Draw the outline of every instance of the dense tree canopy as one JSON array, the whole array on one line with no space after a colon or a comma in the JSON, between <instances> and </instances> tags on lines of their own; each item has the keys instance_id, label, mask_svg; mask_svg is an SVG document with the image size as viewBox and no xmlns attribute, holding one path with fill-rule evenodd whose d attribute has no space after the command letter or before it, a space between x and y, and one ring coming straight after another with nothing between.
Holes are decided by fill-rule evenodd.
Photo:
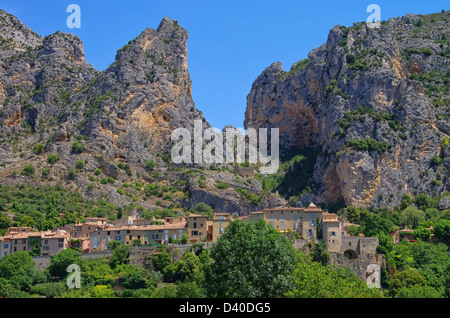
<instances>
[{"instance_id":1,"label":"dense tree canopy","mask_svg":"<svg viewBox=\"0 0 450 318\"><path fill-rule=\"evenodd\" d=\"M212 248L211 256L214 261L211 266L207 284L208 291L211 296L226 297L280 297L290 289L292 285L291 274L295 267L296 257L292 246L286 238L262 220L246 223L239 220L230 223L223 236L219 238L217 244Z\"/></svg>"}]
</instances>

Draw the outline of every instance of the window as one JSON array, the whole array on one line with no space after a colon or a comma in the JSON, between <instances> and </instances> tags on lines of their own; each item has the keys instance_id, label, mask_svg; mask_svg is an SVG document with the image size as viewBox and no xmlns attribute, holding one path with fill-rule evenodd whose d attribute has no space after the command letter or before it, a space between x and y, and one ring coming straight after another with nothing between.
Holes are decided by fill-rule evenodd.
<instances>
[{"instance_id":1,"label":"window","mask_svg":"<svg viewBox=\"0 0 450 318\"><path fill-rule=\"evenodd\" d=\"M311 219L312 217L314 220L315 216L315 213L312 213L311 215Z\"/></svg>"},{"instance_id":2,"label":"window","mask_svg":"<svg viewBox=\"0 0 450 318\"><path fill-rule=\"evenodd\" d=\"M157 234L152 234L152 239L154 240L158 239L159 235Z\"/></svg>"},{"instance_id":3,"label":"window","mask_svg":"<svg viewBox=\"0 0 450 318\"><path fill-rule=\"evenodd\" d=\"M130 234L130 230L127 230L127 234Z\"/></svg>"},{"instance_id":4,"label":"window","mask_svg":"<svg viewBox=\"0 0 450 318\"><path fill-rule=\"evenodd\" d=\"M48 245L48 240L45 240L44 244L47 245Z\"/></svg>"},{"instance_id":5,"label":"window","mask_svg":"<svg viewBox=\"0 0 450 318\"><path fill-rule=\"evenodd\" d=\"M296 214L294 214L294 220L297 221L298 217L298 215Z\"/></svg>"},{"instance_id":6,"label":"window","mask_svg":"<svg viewBox=\"0 0 450 318\"><path fill-rule=\"evenodd\" d=\"M198 236L198 231L191 231L191 236Z\"/></svg>"},{"instance_id":7,"label":"window","mask_svg":"<svg viewBox=\"0 0 450 318\"><path fill-rule=\"evenodd\" d=\"M45 246L42 248L46 251L50 250L49 249L49 246Z\"/></svg>"},{"instance_id":8,"label":"window","mask_svg":"<svg viewBox=\"0 0 450 318\"><path fill-rule=\"evenodd\" d=\"M312 220L310 222L310 226L312 227L316 226L316 221Z\"/></svg>"},{"instance_id":9,"label":"window","mask_svg":"<svg viewBox=\"0 0 450 318\"><path fill-rule=\"evenodd\" d=\"M129 235L129 240L132 240L132 235Z\"/></svg>"},{"instance_id":10,"label":"window","mask_svg":"<svg viewBox=\"0 0 450 318\"><path fill-rule=\"evenodd\" d=\"M60 242L64 242L64 238L60 238L59 237L58 242L62 243Z\"/></svg>"},{"instance_id":11,"label":"window","mask_svg":"<svg viewBox=\"0 0 450 318\"><path fill-rule=\"evenodd\" d=\"M22 244L26 244L26 239L23 239L22 242Z\"/></svg>"},{"instance_id":12,"label":"window","mask_svg":"<svg viewBox=\"0 0 450 318\"><path fill-rule=\"evenodd\" d=\"M4 243L4 247L5 249L9 247L7 242L5 245Z\"/></svg>"},{"instance_id":13,"label":"window","mask_svg":"<svg viewBox=\"0 0 450 318\"><path fill-rule=\"evenodd\" d=\"M59 243L58 246L59 248L63 248L63 243Z\"/></svg>"},{"instance_id":14,"label":"window","mask_svg":"<svg viewBox=\"0 0 450 318\"><path fill-rule=\"evenodd\" d=\"M331 231L330 234L330 236L336 236L336 232L335 231Z\"/></svg>"},{"instance_id":15,"label":"window","mask_svg":"<svg viewBox=\"0 0 450 318\"><path fill-rule=\"evenodd\" d=\"M23 251L26 251L26 246L24 246L23 249Z\"/></svg>"},{"instance_id":16,"label":"window","mask_svg":"<svg viewBox=\"0 0 450 318\"><path fill-rule=\"evenodd\" d=\"M281 229L284 230L285 229L285 225L283 224L281 224Z\"/></svg>"},{"instance_id":17,"label":"window","mask_svg":"<svg viewBox=\"0 0 450 318\"><path fill-rule=\"evenodd\" d=\"M219 234L223 234L223 227L220 227L219 230Z\"/></svg>"},{"instance_id":18,"label":"window","mask_svg":"<svg viewBox=\"0 0 450 318\"><path fill-rule=\"evenodd\" d=\"M219 215L219 220L224 220L224 216L222 214L220 217Z\"/></svg>"},{"instance_id":19,"label":"window","mask_svg":"<svg viewBox=\"0 0 450 318\"><path fill-rule=\"evenodd\" d=\"M197 223L195 222L194 221L193 226L194 229L197 228Z\"/></svg>"},{"instance_id":20,"label":"window","mask_svg":"<svg viewBox=\"0 0 450 318\"><path fill-rule=\"evenodd\" d=\"M108 231L107 232L108 237L110 235L112 235L110 233L112 232Z\"/></svg>"}]
</instances>

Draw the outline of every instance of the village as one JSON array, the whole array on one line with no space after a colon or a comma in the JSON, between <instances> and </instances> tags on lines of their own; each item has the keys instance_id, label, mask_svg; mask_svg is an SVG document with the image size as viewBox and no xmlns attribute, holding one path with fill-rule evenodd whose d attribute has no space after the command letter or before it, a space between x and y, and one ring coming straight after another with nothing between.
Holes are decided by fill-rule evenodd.
<instances>
[{"instance_id":1,"label":"village","mask_svg":"<svg viewBox=\"0 0 450 318\"><path fill-rule=\"evenodd\" d=\"M38 231L29 227L10 227L5 236L0 237L0 259L17 251L35 251L37 256L51 256L69 248L80 250L83 254L108 250L109 243L116 242L132 246L147 246L177 244L193 244L201 242L216 242L230 223L236 218L246 222L262 219L270 224L279 232L294 234L296 241L305 243L320 239L327 245L327 251L344 255L348 259L356 259L360 256L375 253L378 245L378 238L360 236L354 237L347 232L348 226L355 225L341 219L335 214L327 212L313 204L305 208L283 207L254 212L249 215L240 217L234 216L228 213L215 213L210 220L207 215L193 214L185 216L168 217L162 220L149 220L130 215L111 223L105 218L86 218L83 223L73 224L68 224L50 231ZM400 233L396 233L392 240L397 241Z\"/></svg>"}]
</instances>

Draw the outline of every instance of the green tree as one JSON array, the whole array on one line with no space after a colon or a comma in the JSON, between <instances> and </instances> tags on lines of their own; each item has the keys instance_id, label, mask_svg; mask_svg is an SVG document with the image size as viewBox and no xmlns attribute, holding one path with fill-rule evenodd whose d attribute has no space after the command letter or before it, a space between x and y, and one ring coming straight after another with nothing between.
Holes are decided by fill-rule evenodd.
<instances>
[{"instance_id":1,"label":"green tree","mask_svg":"<svg viewBox=\"0 0 450 318\"><path fill-rule=\"evenodd\" d=\"M23 276L32 276L34 270L35 264L32 258L28 252L22 251L17 251L17 252L4 256L0 262L0 276L6 279L10 279L14 277Z\"/></svg>"},{"instance_id":2,"label":"green tree","mask_svg":"<svg viewBox=\"0 0 450 318\"><path fill-rule=\"evenodd\" d=\"M35 228L37 224L36 223L34 219L28 215L24 215L20 220L20 226L27 227Z\"/></svg>"},{"instance_id":3,"label":"green tree","mask_svg":"<svg viewBox=\"0 0 450 318\"><path fill-rule=\"evenodd\" d=\"M297 265L292 275L293 281L293 286L286 292L286 296L292 298L364 298L383 297L378 289L370 289L364 281L358 277L351 271L329 265L325 266L315 261L309 256L299 252Z\"/></svg>"},{"instance_id":4,"label":"green tree","mask_svg":"<svg viewBox=\"0 0 450 318\"><path fill-rule=\"evenodd\" d=\"M53 165L57 163L60 159L59 155L57 154L50 154L47 159L48 163L49 163Z\"/></svg>"},{"instance_id":5,"label":"green tree","mask_svg":"<svg viewBox=\"0 0 450 318\"><path fill-rule=\"evenodd\" d=\"M401 225L409 227L413 229L417 228L421 223L425 221L425 213L422 211L418 209L413 206L410 206L401 212L400 217L400 225Z\"/></svg>"},{"instance_id":6,"label":"green tree","mask_svg":"<svg viewBox=\"0 0 450 318\"><path fill-rule=\"evenodd\" d=\"M413 200L409 194L405 194L402 199L400 207L402 211L413 204Z\"/></svg>"},{"instance_id":7,"label":"green tree","mask_svg":"<svg viewBox=\"0 0 450 318\"><path fill-rule=\"evenodd\" d=\"M33 146L33 152L36 154L40 154L44 152L45 148L45 146L41 143L39 144L37 144Z\"/></svg>"},{"instance_id":8,"label":"green tree","mask_svg":"<svg viewBox=\"0 0 450 318\"><path fill-rule=\"evenodd\" d=\"M434 228L434 231L435 237L444 243L448 246L450 246L450 220L444 219L440 219L436 224Z\"/></svg>"},{"instance_id":9,"label":"green tree","mask_svg":"<svg viewBox=\"0 0 450 318\"><path fill-rule=\"evenodd\" d=\"M73 169L69 169L67 176L68 180L72 180L75 179L75 178L77 175L76 171Z\"/></svg>"},{"instance_id":10,"label":"green tree","mask_svg":"<svg viewBox=\"0 0 450 318\"><path fill-rule=\"evenodd\" d=\"M125 275L121 276L121 277L119 281L122 286L128 289L144 289L148 287L154 283L151 280L148 272L140 268L135 267L131 265L125 265L128 266L133 269L129 270Z\"/></svg>"},{"instance_id":11,"label":"green tree","mask_svg":"<svg viewBox=\"0 0 450 318\"><path fill-rule=\"evenodd\" d=\"M184 282L179 284L178 285L176 291L176 297L179 298L206 298L206 290L198 285L196 282Z\"/></svg>"},{"instance_id":12,"label":"green tree","mask_svg":"<svg viewBox=\"0 0 450 318\"><path fill-rule=\"evenodd\" d=\"M69 265L75 264L79 263L80 256L79 252L72 249L66 249L57 254L52 256L51 259L50 264L48 268L49 273L52 277L63 278L68 275L67 269Z\"/></svg>"},{"instance_id":13,"label":"green tree","mask_svg":"<svg viewBox=\"0 0 450 318\"><path fill-rule=\"evenodd\" d=\"M326 245L323 241L318 241L320 242L315 243L310 254L313 260L314 261L320 263L325 266L327 265L330 259L330 254L327 250Z\"/></svg>"},{"instance_id":14,"label":"green tree","mask_svg":"<svg viewBox=\"0 0 450 318\"><path fill-rule=\"evenodd\" d=\"M419 195L415 197L414 202L420 210L424 211L427 209L432 207L432 205L427 195L425 194L419 194Z\"/></svg>"},{"instance_id":15,"label":"green tree","mask_svg":"<svg viewBox=\"0 0 450 318\"><path fill-rule=\"evenodd\" d=\"M92 298L113 298L114 296L114 290L110 287L112 286L99 285L97 286L95 286L90 289L90 294Z\"/></svg>"},{"instance_id":16,"label":"green tree","mask_svg":"<svg viewBox=\"0 0 450 318\"><path fill-rule=\"evenodd\" d=\"M213 216L213 211L212 207L203 202L199 202L195 207L195 212L200 213L198 214L207 215L211 220Z\"/></svg>"},{"instance_id":17,"label":"green tree","mask_svg":"<svg viewBox=\"0 0 450 318\"><path fill-rule=\"evenodd\" d=\"M431 232L429 229L419 226L414 231L414 237L415 239L419 239L425 242L427 242L431 240Z\"/></svg>"},{"instance_id":18,"label":"green tree","mask_svg":"<svg viewBox=\"0 0 450 318\"><path fill-rule=\"evenodd\" d=\"M178 269L179 274L182 281L195 282L202 284L204 281L204 274L202 270L200 258L195 254L191 252L186 252L183 257L179 262L180 262Z\"/></svg>"},{"instance_id":19,"label":"green tree","mask_svg":"<svg viewBox=\"0 0 450 318\"><path fill-rule=\"evenodd\" d=\"M403 288L409 288L414 286L418 286L422 287L427 285L427 281L425 277L420 274L418 270L413 268L410 268L403 271L399 272L394 275L390 281L389 292L390 290L391 295L396 296L399 291Z\"/></svg>"},{"instance_id":20,"label":"green tree","mask_svg":"<svg viewBox=\"0 0 450 318\"><path fill-rule=\"evenodd\" d=\"M407 287L403 287L398 290L396 297L399 298L428 298L426 299L435 298L440 298L444 297L434 288L429 286L423 286L413 285L415 286Z\"/></svg>"},{"instance_id":21,"label":"green tree","mask_svg":"<svg viewBox=\"0 0 450 318\"><path fill-rule=\"evenodd\" d=\"M79 170L83 169L85 165L84 161L80 160L79 159L76 163L76 169Z\"/></svg>"},{"instance_id":22,"label":"green tree","mask_svg":"<svg viewBox=\"0 0 450 318\"><path fill-rule=\"evenodd\" d=\"M154 268L157 271L163 271L163 269L171 263L171 260L172 258L170 254L166 252L160 252L158 253L157 253L152 256L152 260Z\"/></svg>"},{"instance_id":23,"label":"green tree","mask_svg":"<svg viewBox=\"0 0 450 318\"><path fill-rule=\"evenodd\" d=\"M72 146L71 151L75 154L79 154L84 152L85 148L80 142L76 141L72 144Z\"/></svg>"},{"instance_id":24,"label":"green tree","mask_svg":"<svg viewBox=\"0 0 450 318\"><path fill-rule=\"evenodd\" d=\"M2 213L0 213L0 230L4 229L8 229L9 228L12 226L12 223L10 219L6 214Z\"/></svg>"},{"instance_id":25,"label":"green tree","mask_svg":"<svg viewBox=\"0 0 450 318\"><path fill-rule=\"evenodd\" d=\"M187 244L188 242L188 235L185 233L183 233L181 239L181 244Z\"/></svg>"},{"instance_id":26,"label":"green tree","mask_svg":"<svg viewBox=\"0 0 450 318\"><path fill-rule=\"evenodd\" d=\"M393 222L380 216L381 215L369 213L365 217L361 224L361 231L365 236L370 237L374 237L381 233L389 234L398 229Z\"/></svg>"},{"instance_id":27,"label":"green tree","mask_svg":"<svg viewBox=\"0 0 450 318\"><path fill-rule=\"evenodd\" d=\"M110 262L111 267L114 268L119 265L124 264L128 264L129 260L129 256L130 246L116 241L115 241L108 243L108 247L111 251L113 256L111 257Z\"/></svg>"},{"instance_id":28,"label":"green tree","mask_svg":"<svg viewBox=\"0 0 450 318\"><path fill-rule=\"evenodd\" d=\"M359 236L360 232L360 228L358 226L352 225L348 227L347 228L347 233L351 235L352 236Z\"/></svg>"},{"instance_id":29,"label":"green tree","mask_svg":"<svg viewBox=\"0 0 450 318\"><path fill-rule=\"evenodd\" d=\"M239 219L230 223L225 232L211 249L211 257L213 261L208 271L207 288L209 296L226 297L248 297L252 298L259 297L279 297L285 294L292 285L291 274L295 267L296 259L293 247L284 236L262 220L245 223Z\"/></svg>"}]
</instances>

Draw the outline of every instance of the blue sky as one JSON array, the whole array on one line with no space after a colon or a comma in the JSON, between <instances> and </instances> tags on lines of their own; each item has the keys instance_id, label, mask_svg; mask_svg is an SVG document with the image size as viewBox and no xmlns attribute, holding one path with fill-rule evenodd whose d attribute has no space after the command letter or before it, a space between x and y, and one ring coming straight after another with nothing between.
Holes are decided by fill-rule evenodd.
<instances>
[{"instance_id":1,"label":"blue sky","mask_svg":"<svg viewBox=\"0 0 450 318\"><path fill-rule=\"evenodd\" d=\"M0 8L14 15L36 32L43 36L59 31L77 34L84 43L87 61L99 70L104 70L114 61L117 50L148 27L156 28L165 15L176 20L190 32L189 43L189 68L193 85L193 98L197 108L203 111L206 118L213 126L222 129L227 123L239 128L243 126L246 98L255 79L267 66L277 61L282 62L285 70L289 70L292 64L308 56L308 52L326 42L329 31L335 25L351 26L353 22L366 21L369 15L366 11L368 5L374 3L381 7L381 20L405 15L409 13L422 14L432 13L450 9L450 2L446 0L421 1L415 0L402 1L326 0L305 1L299 0L239 0L129 0L49 0L45 1L27 0L0 0ZM65 11L69 4L78 4L81 9L81 29L69 29L65 23L69 14Z\"/></svg>"}]
</instances>

